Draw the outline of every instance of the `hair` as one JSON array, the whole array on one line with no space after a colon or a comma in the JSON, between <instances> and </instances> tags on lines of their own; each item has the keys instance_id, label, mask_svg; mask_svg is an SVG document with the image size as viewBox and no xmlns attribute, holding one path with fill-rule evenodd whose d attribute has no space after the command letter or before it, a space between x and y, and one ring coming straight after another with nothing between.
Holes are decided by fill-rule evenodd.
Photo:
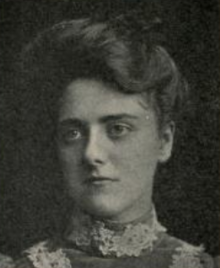
<instances>
[{"instance_id":1,"label":"hair","mask_svg":"<svg viewBox=\"0 0 220 268\"><path fill-rule=\"evenodd\" d=\"M159 30L162 24L159 18L150 18L141 25L139 24L135 26L129 20L129 16L120 16L115 19L104 22L94 21L91 19L81 19L62 22L48 29L42 33L31 43L26 47L22 55L21 67L24 87L29 100L33 99L35 103L34 107L41 112L46 110L55 121L58 109L58 101L68 83L79 78L92 78L99 79L107 83L113 84L113 88L126 94L142 94L152 101L155 109L160 127L172 120L176 121L184 103L184 97L187 90L187 85L173 60L161 43L161 35Z\"/></svg>"}]
</instances>

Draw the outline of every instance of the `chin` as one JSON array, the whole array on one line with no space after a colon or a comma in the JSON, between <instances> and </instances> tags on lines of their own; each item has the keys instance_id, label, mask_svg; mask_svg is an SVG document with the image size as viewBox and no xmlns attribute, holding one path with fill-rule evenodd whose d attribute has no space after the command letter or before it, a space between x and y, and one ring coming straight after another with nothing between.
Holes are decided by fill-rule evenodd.
<instances>
[{"instance_id":1,"label":"chin","mask_svg":"<svg viewBox=\"0 0 220 268\"><path fill-rule=\"evenodd\" d=\"M123 209L123 207L121 203L114 198L97 198L97 197L92 199L88 199L82 203L82 209L86 211L88 213L95 216L103 218L107 218L109 219L117 217Z\"/></svg>"}]
</instances>

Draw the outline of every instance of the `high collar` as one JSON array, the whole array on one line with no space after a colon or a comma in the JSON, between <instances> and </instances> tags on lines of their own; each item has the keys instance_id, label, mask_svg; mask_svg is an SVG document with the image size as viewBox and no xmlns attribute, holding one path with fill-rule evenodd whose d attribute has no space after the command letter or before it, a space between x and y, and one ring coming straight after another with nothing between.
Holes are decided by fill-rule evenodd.
<instances>
[{"instance_id":1,"label":"high collar","mask_svg":"<svg viewBox=\"0 0 220 268\"><path fill-rule=\"evenodd\" d=\"M158 222L155 209L152 207L151 211L131 222L125 223L119 223L111 221L104 221L97 219L79 211L72 218L71 223L65 235L65 239L70 242L74 243L77 248L88 253L107 257L112 256L118 257L127 256L139 256L145 251L152 251L154 243L158 238L158 234L167 230Z\"/></svg>"}]
</instances>

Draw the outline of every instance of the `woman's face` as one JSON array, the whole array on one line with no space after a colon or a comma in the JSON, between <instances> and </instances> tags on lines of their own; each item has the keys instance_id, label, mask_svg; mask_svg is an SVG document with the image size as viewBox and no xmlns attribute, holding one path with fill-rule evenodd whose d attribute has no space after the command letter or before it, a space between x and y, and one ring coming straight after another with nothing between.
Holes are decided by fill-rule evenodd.
<instances>
[{"instance_id":1,"label":"woman's face","mask_svg":"<svg viewBox=\"0 0 220 268\"><path fill-rule=\"evenodd\" d=\"M108 85L96 80L84 79L80 79L74 81L68 85L61 100L58 122L58 150L64 177L67 182L70 194L78 206L89 213L96 216L122 222L130 221L144 214L150 209L151 205L153 179L156 168L158 162L167 160L171 153L173 135L171 126L167 127L162 134L159 135L154 111L151 107L146 105L139 95L127 95L114 90Z\"/></svg>"}]
</instances>

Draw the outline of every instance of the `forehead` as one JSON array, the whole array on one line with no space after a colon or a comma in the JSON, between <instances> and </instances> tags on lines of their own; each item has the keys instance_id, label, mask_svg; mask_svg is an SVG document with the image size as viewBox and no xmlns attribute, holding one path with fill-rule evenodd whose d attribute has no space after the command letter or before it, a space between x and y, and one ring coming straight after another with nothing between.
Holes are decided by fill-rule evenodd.
<instances>
[{"instance_id":1,"label":"forehead","mask_svg":"<svg viewBox=\"0 0 220 268\"><path fill-rule=\"evenodd\" d=\"M62 98L60 103L60 107L59 120L64 120L68 118L75 117L84 119L89 120L95 119L102 116L122 114L129 114L138 116L145 115L150 108L146 101L143 100L143 97L138 94L127 94L120 92L116 90L112 87L100 81L89 79L79 79L73 81L69 84L65 90Z\"/></svg>"}]
</instances>

